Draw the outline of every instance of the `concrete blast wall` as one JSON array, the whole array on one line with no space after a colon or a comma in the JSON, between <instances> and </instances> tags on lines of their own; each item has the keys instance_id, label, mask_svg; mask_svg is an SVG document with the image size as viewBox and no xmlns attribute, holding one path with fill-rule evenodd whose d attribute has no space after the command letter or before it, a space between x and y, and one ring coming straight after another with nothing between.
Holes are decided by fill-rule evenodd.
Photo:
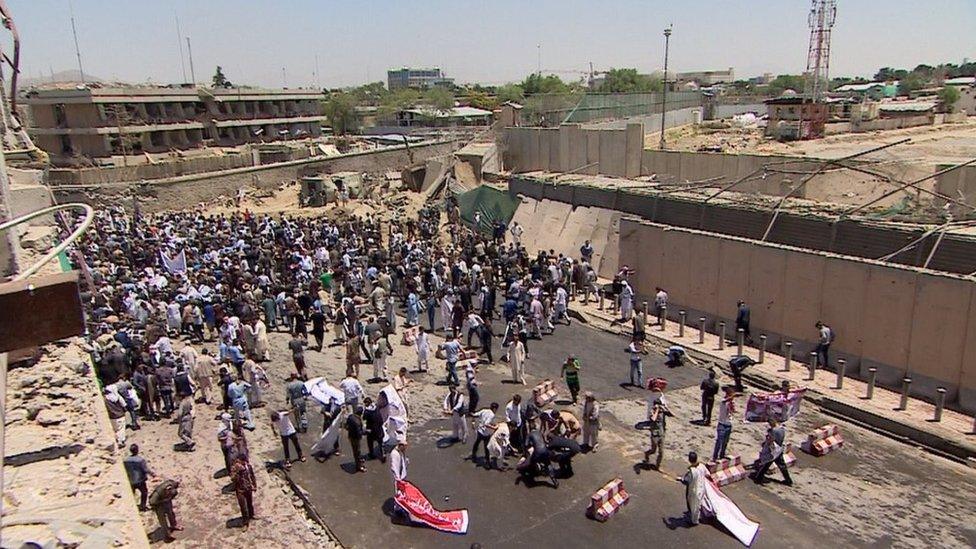
<instances>
[{"instance_id":1,"label":"concrete blast wall","mask_svg":"<svg viewBox=\"0 0 976 549\"><path fill-rule=\"evenodd\" d=\"M556 253L575 258L580 256L579 249L587 239L594 248L593 266L600 277L612 277L617 271L619 251L619 233L621 214L608 209L592 207L581 207L573 208L570 204L548 200L539 201L531 198L523 198L511 222L523 227L522 243L530 253L534 254L540 250L552 250Z\"/></svg>"},{"instance_id":2,"label":"concrete blast wall","mask_svg":"<svg viewBox=\"0 0 976 549\"><path fill-rule=\"evenodd\" d=\"M830 350L831 370L839 357L847 360L848 375L865 378L870 367L878 368L878 384L897 388L905 375L912 377L912 394L934 400L938 386L948 389L947 401L968 412L976 411L976 300L971 279L901 267L872 261L623 218L620 224L619 262L636 268L635 289L643 299L653 295L655 286L666 288L671 298L667 316L677 318L681 309L693 325L699 316L707 316L706 328L715 334L719 321L725 321L731 336L739 298L751 306L751 331L754 338L766 333L770 349L780 348L783 341L793 341L794 357L805 364L818 339L814 323L821 319L836 331L837 337Z\"/></svg>"},{"instance_id":3,"label":"concrete blast wall","mask_svg":"<svg viewBox=\"0 0 976 549\"><path fill-rule=\"evenodd\" d=\"M625 129L584 129L579 125L571 124L553 128L504 128L500 148L503 152L503 162L506 169L515 173L535 171L569 172L634 178L641 174L641 152L643 148L643 131L640 124L628 124Z\"/></svg>"}]
</instances>

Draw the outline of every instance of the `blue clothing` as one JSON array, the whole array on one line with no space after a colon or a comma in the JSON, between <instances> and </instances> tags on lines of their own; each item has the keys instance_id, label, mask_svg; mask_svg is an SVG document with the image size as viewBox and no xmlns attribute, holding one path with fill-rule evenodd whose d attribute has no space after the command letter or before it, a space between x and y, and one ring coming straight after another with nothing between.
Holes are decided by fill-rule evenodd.
<instances>
[{"instance_id":1,"label":"blue clothing","mask_svg":"<svg viewBox=\"0 0 976 549\"><path fill-rule=\"evenodd\" d=\"M460 354L462 349L460 344L456 341L450 341L441 345L445 352L446 359L449 364L456 363L459 359Z\"/></svg>"}]
</instances>

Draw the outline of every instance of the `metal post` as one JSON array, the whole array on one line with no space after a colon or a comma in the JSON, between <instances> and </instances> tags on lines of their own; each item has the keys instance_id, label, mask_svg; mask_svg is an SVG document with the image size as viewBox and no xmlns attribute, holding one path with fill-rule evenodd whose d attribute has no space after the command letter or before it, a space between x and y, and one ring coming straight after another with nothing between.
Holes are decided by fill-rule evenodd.
<instances>
[{"instance_id":1,"label":"metal post","mask_svg":"<svg viewBox=\"0 0 976 549\"><path fill-rule=\"evenodd\" d=\"M912 382L911 378L905 376L902 381L902 389L900 403L898 409L903 411L907 409L908 402L910 389L910 386Z\"/></svg>"},{"instance_id":2,"label":"metal post","mask_svg":"<svg viewBox=\"0 0 976 549\"><path fill-rule=\"evenodd\" d=\"M943 387L938 387L937 389L938 397L937 395L936 406L933 421L936 422L941 422L944 407L945 403L945 397L947 389Z\"/></svg>"},{"instance_id":3,"label":"metal post","mask_svg":"<svg viewBox=\"0 0 976 549\"><path fill-rule=\"evenodd\" d=\"M724 321L719 323L719 349L721 350L725 348L726 323Z\"/></svg>"},{"instance_id":4,"label":"metal post","mask_svg":"<svg viewBox=\"0 0 976 549\"><path fill-rule=\"evenodd\" d=\"M760 335L760 345L759 350L758 363L764 363L766 347L767 335Z\"/></svg>"},{"instance_id":5,"label":"metal post","mask_svg":"<svg viewBox=\"0 0 976 549\"><path fill-rule=\"evenodd\" d=\"M705 329L706 317L699 317L699 335L698 344L704 344L705 336Z\"/></svg>"},{"instance_id":6,"label":"metal post","mask_svg":"<svg viewBox=\"0 0 976 549\"><path fill-rule=\"evenodd\" d=\"M666 118L666 104L667 94L668 76L667 72L668 68L669 44L669 40L672 33L672 27L670 26L664 30L664 34L666 41L664 65L664 71L662 93L661 129L660 144L660 149L664 151L666 144L665 140Z\"/></svg>"},{"instance_id":7,"label":"metal post","mask_svg":"<svg viewBox=\"0 0 976 549\"><path fill-rule=\"evenodd\" d=\"M808 367L809 371L809 375L808 380L813 381L815 378L815 374L817 366L818 358L817 353L814 351L810 353L810 361Z\"/></svg>"},{"instance_id":8,"label":"metal post","mask_svg":"<svg viewBox=\"0 0 976 549\"><path fill-rule=\"evenodd\" d=\"M792 358L792 342L785 342L784 345L785 346L784 369L783 371L788 372L790 371Z\"/></svg>"},{"instance_id":9,"label":"metal post","mask_svg":"<svg viewBox=\"0 0 976 549\"><path fill-rule=\"evenodd\" d=\"M576 284L571 282L570 287L570 291L569 300L571 301L575 301L576 299Z\"/></svg>"},{"instance_id":10,"label":"metal post","mask_svg":"<svg viewBox=\"0 0 976 549\"><path fill-rule=\"evenodd\" d=\"M643 313L643 320L646 327L647 322L648 312L648 303L647 301L643 301L642 306L643 310L642 315Z\"/></svg>"},{"instance_id":11,"label":"metal post","mask_svg":"<svg viewBox=\"0 0 976 549\"><path fill-rule=\"evenodd\" d=\"M598 309L602 311L603 309L604 311L604 293L602 288L600 288L599 290L598 288L599 304Z\"/></svg>"},{"instance_id":12,"label":"metal post","mask_svg":"<svg viewBox=\"0 0 976 549\"><path fill-rule=\"evenodd\" d=\"M836 389L842 389L845 375L846 371L846 359L838 359L837 364L837 370Z\"/></svg>"},{"instance_id":13,"label":"metal post","mask_svg":"<svg viewBox=\"0 0 976 549\"><path fill-rule=\"evenodd\" d=\"M865 399L872 400L876 381L877 367L872 367L868 369L869 374Z\"/></svg>"},{"instance_id":14,"label":"metal post","mask_svg":"<svg viewBox=\"0 0 976 549\"><path fill-rule=\"evenodd\" d=\"M679 330L678 337L684 338L684 334L686 319L686 311L682 310L679 313Z\"/></svg>"},{"instance_id":15,"label":"metal post","mask_svg":"<svg viewBox=\"0 0 976 549\"><path fill-rule=\"evenodd\" d=\"M744 328L737 328L737 353L739 356L743 356L744 346Z\"/></svg>"},{"instance_id":16,"label":"metal post","mask_svg":"<svg viewBox=\"0 0 976 549\"><path fill-rule=\"evenodd\" d=\"M660 327L661 331L665 331L666 327L667 319L667 306L662 306L659 319Z\"/></svg>"}]
</instances>

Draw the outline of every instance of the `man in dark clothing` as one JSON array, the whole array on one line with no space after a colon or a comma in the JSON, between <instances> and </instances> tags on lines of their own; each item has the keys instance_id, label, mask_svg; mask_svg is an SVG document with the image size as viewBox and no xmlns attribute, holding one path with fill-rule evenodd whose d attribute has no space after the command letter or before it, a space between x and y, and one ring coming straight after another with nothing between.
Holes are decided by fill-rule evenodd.
<instances>
[{"instance_id":1,"label":"man in dark clothing","mask_svg":"<svg viewBox=\"0 0 976 549\"><path fill-rule=\"evenodd\" d=\"M744 301L739 300L737 304L737 314L735 322L736 333L737 335L739 329L743 330L745 341L751 343L750 324L750 310Z\"/></svg>"},{"instance_id":2,"label":"man in dark clothing","mask_svg":"<svg viewBox=\"0 0 976 549\"><path fill-rule=\"evenodd\" d=\"M362 455L361 448L362 439L366 432L363 421L364 408L358 405L352 414L348 416L345 425L352 450L355 465L360 472L366 472L365 460Z\"/></svg>"},{"instance_id":3,"label":"man in dark clothing","mask_svg":"<svg viewBox=\"0 0 976 549\"><path fill-rule=\"evenodd\" d=\"M130 447L130 456L124 458L123 463L126 472L133 492L139 491L140 499L139 509L143 511L147 510L147 502L148 496L147 481L148 477L156 475L148 468L146 460L139 455L139 446L133 443Z\"/></svg>"},{"instance_id":4,"label":"man in dark clothing","mask_svg":"<svg viewBox=\"0 0 976 549\"><path fill-rule=\"evenodd\" d=\"M384 421L380 411L373 403L372 399L367 397L364 401L365 407L363 414L366 430L367 445L369 456L378 458L381 462L385 462L383 442L384 434ZM374 453L374 444L376 450Z\"/></svg>"},{"instance_id":5,"label":"man in dark clothing","mask_svg":"<svg viewBox=\"0 0 976 549\"><path fill-rule=\"evenodd\" d=\"M156 369L156 374L158 382L158 389L163 402L163 415L169 417L175 409L173 398L174 392L174 387L175 371L170 360L164 360L162 365Z\"/></svg>"},{"instance_id":6,"label":"man in dark clothing","mask_svg":"<svg viewBox=\"0 0 976 549\"><path fill-rule=\"evenodd\" d=\"M765 476L772 464L775 463L781 472L784 479L783 483L788 486L792 486L793 482L789 473L784 457L784 447L786 431L784 426L781 425L778 420L772 418L768 420L769 426L760 454L759 460L762 464L757 471L752 477L757 484L763 484L765 481Z\"/></svg>"},{"instance_id":7,"label":"man in dark clothing","mask_svg":"<svg viewBox=\"0 0 976 549\"><path fill-rule=\"evenodd\" d=\"M702 425L710 425L715 397L719 391L720 386L716 379L716 375L714 369L709 369L708 375L701 383L700 388L702 393L701 397Z\"/></svg>"},{"instance_id":8,"label":"man in dark clothing","mask_svg":"<svg viewBox=\"0 0 976 549\"><path fill-rule=\"evenodd\" d=\"M156 515L163 533L163 540L167 542L171 542L175 539L171 534L172 531L178 531L183 529L177 525L177 521L173 507L173 501L178 494L179 482L175 480L167 479L158 485L149 497L149 502Z\"/></svg>"},{"instance_id":9,"label":"man in dark clothing","mask_svg":"<svg viewBox=\"0 0 976 549\"><path fill-rule=\"evenodd\" d=\"M741 375L745 368L755 364L755 362L749 357L745 355L737 355L732 358L729 361L730 368L733 376L736 392L741 393L745 391L741 380Z\"/></svg>"}]
</instances>

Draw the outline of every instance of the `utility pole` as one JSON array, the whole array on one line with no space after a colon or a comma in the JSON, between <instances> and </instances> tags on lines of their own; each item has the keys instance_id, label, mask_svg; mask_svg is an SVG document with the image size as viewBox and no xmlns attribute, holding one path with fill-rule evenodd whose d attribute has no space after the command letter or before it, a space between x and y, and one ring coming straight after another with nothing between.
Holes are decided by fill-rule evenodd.
<instances>
[{"instance_id":1,"label":"utility pole","mask_svg":"<svg viewBox=\"0 0 976 549\"><path fill-rule=\"evenodd\" d=\"M190 65L191 78L193 86L196 87L196 82L194 66L192 54L192 49L190 39L189 37L186 37L187 48Z\"/></svg>"},{"instance_id":2,"label":"utility pole","mask_svg":"<svg viewBox=\"0 0 976 549\"><path fill-rule=\"evenodd\" d=\"M666 109L666 104L668 80L668 67L669 45L669 40L672 33L673 24L663 30L666 41L664 64L664 72L662 92L661 130L660 135L660 149L664 150L666 146L665 133Z\"/></svg>"},{"instance_id":3,"label":"utility pole","mask_svg":"<svg viewBox=\"0 0 976 549\"><path fill-rule=\"evenodd\" d=\"M80 76L82 84L86 83L82 64L75 22L73 11L73 3L69 1L70 19L73 35Z\"/></svg>"},{"instance_id":4,"label":"utility pole","mask_svg":"<svg viewBox=\"0 0 976 549\"><path fill-rule=\"evenodd\" d=\"M320 76L319 71L319 57L317 53L315 55L315 69L316 85L318 90L321 91L322 89Z\"/></svg>"},{"instance_id":5,"label":"utility pole","mask_svg":"<svg viewBox=\"0 0 976 549\"><path fill-rule=\"evenodd\" d=\"M182 35L180 23L178 15L175 15L178 38L178 45L180 56L181 65L183 81L185 84L187 80L186 65L185 67L184 55L182 45Z\"/></svg>"},{"instance_id":6,"label":"utility pole","mask_svg":"<svg viewBox=\"0 0 976 549\"><path fill-rule=\"evenodd\" d=\"M285 67L282 67L281 71L282 77L283 88L287 88L286 71Z\"/></svg>"},{"instance_id":7,"label":"utility pole","mask_svg":"<svg viewBox=\"0 0 976 549\"><path fill-rule=\"evenodd\" d=\"M541 43L537 43L537 73L541 78Z\"/></svg>"}]
</instances>

